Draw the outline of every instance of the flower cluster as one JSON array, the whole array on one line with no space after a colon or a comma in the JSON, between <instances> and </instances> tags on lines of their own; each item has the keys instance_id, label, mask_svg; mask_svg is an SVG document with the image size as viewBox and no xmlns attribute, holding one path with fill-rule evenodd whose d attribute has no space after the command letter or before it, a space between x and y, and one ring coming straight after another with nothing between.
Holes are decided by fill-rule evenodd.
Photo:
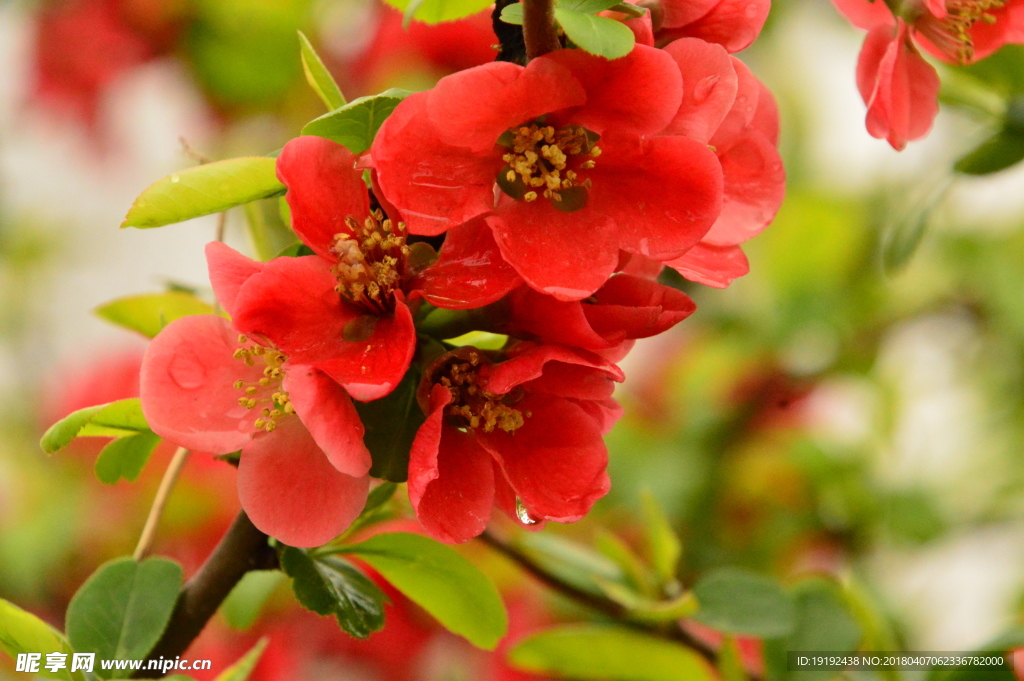
<instances>
[{"instance_id":1,"label":"flower cluster","mask_svg":"<svg viewBox=\"0 0 1024 681\"><path fill-rule=\"evenodd\" d=\"M902 150L908 142L924 137L929 131L938 109L939 78L937 72L922 56L919 47L947 64L969 64L989 56L1005 44L1024 43L1024 0L832 0L838 9L856 26L869 31L861 51L857 67L857 86L868 108L866 122L868 131L873 137L885 139L897 150Z\"/></svg>"},{"instance_id":2,"label":"flower cluster","mask_svg":"<svg viewBox=\"0 0 1024 681\"><path fill-rule=\"evenodd\" d=\"M639 38L630 55L612 61L568 47L531 60L526 66L500 60L458 72L403 100L381 127L369 151L358 156L329 139L305 135L288 142L276 161L295 233L311 254L256 262L217 242L206 248L213 291L228 316L189 316L171 323L149 346L142 369L141 400L152 430L179 445L217 454L238 453L240 501L257 527L291 545L315 547L342 532L363 508L375 459L357 403L386 399L411 380L419 380L406 403L420 412L408 455L408 494L419 521L430 535L445 542L462 542L483 532L495 507L525 527L581 519L610 486L604 437L621 413L611 394L624 375L616 364L638 339L664 332L696 309L687 295L656 280L666 266L697 282L722 288L749 269L740 245L768 225L781 204L785 179L778 151L778 116L773 97L731 52L747 46L760 29L769 2L658 3L643 20L626 20ZM501 335L500 349L481 349L454 339L472 330ZM400 432L408 415L397 410L387 427Z\"/></svg>"}]
</instances>

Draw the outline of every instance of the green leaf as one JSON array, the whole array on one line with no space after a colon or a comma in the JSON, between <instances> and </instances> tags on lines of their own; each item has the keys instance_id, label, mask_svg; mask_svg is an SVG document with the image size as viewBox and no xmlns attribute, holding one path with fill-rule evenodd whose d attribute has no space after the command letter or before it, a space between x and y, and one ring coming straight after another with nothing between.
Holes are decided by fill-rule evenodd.
<instances>
[{"instance_id":1,"label":"green leaf","mask_svg":"<svg viewBox=\"0 0 1024 681\"><path fill-rule=\"evenodd\" d=\"M153 228L219 212L282 192L285 188L276 178L276 159L264 157L242 157L200 165L175 173L155 182L142 192L132 205L121 227Z\"/></svg>"},{"instance_id":2,"label":"green leaf","mask_svg":"<svg viewBox=\"0 0 1024 681\"><path fill-rule=\"evenodd\" d=\"M148 338L153 338L169 323L179 318L192 315L215 314L214 307L188 293L180 290L162 293L134 295L113 300L95 309L97 315L115 324L137 332Z\"/></svg>"},{"instance_id":3,"label":"green leaf","mask_svg":"<svg viewBox=\"0 0 1024 681\"><path fill-rule=\"evenodd\" d=\"M595 538L595 547L605 556L617 564L629 581L632 589L648 597L658 596L655 580L650 570L628 544L616 535L606 530L601 530Z\"/></svg>"},{"instance_id":4,"label":"green leaf","mask_svg":"<svg viewBox=\"0 0 1024 681\"><path fill-rule=\"evenodd\" d=\"M156 447L162 439L151 431L145 431L134 435L116 439L105 446L98 457L95 464L95 473L100 480L107 484L114 484L123 478L132 483L136 480Z\"/></svg>"},{"instance_id":5,"label":"green leaf","mask_svg":"<svg viewBox=\"0 0 1024 681\"><path fill-rule=\"evenodd\" d=\"M680 540L660 505L651 493L645 489L641 497L643 509L645 533L651 561L658 576L664 585L675 581L680 559L682 554L682 546Z\"/></svg>"},{"instance_id":6,"label":"green leaf","mask_svg":"<svg viewBox=\"0 0 1024 681\"><path fill-rule=\"evenodd\" d=\"M739 648L734 637L730 636L726 636L719 651L719 657L717 667L723 681L747 681L747 675L743 665Z\"/></svg>"},{"instance_id":7,"label":"green leaf","mask_svg":"<svg viewBox=\"0 0 1024 681\"><path fill-rule=\"evenodd\" d=\"M335 80L327 69L307 38L302 31L298 31L301 59L307 81L329 110L336 109L345 105L346 101Z\"/></svg>"},{"instance_id":8,"label":"green leaf","mask_svg":"<svg viewBox=\"0 0 1024 681\"><path fill-rule=\"evenodd\" d=\"M383 398L369 402L355 402L356 409L365 428L364 443L372 455L371 476L393 482L404 482L408 475L409 453L419 426L425 421L425 417L416 400L416 392L420 378L419 369L412 368L393 391Z\"/></svg>"},{"instance_id":9,"label":"green leaf","mask_svg":"<svg viewBox=\"0 0 1024 681\"><path fill-rule=\"evenodd\" d=\"M418 3L412 14L412 18L429 24L433 24L455 20L481 12L491 6L493 2L486 0L385 0L388 4L405 13L412 2Z\"/></svg>"},{"instance_id":10,"label":"green leaf","mask_svg":"<svg viewBox=\"0 0 1024 681\"><path fill-rule=\"evenodd\" d=\"M520 2L519 3L511 4L503 8L500 14L500 19L506 23L517 25L522 25L524 21L523 6Z\"/></svg>"},{"instance_id":11,"label":"green leaf","mask_svg":"<svg viewBox=\"0 0 1024 681\"><path fill-rule=\"evenodd\" d=\"M679 644L613 626L591 625L567 625L553 628L531 635L516 646L509 654L509 661L518 668L530 672L577 679L601 681L709 681L715 678L705 661L695 652Z\"/></svg>"},{"instance_id":12,"label":"green leaf","mask_svg":"<svg viewBox=\"0 0 1024 681\"><path fill-rule=\"evenodd\" d=\"M255 570L247 572L231 591L221 606L220 611L231 628L241 631L245 631L250 628L258 618L266 602L284 578L284 574L277 570Z\"/></svg>"},{"instance_id":13,"label":"green leaf","mask_svg":"<svg viewBox=\"0 0 1024 681\"><path fill-rule=\"evenodd\" d=\"M150 558L140 563L130 558L121 558L107 562L88 578L72 599L67 609L66 626L68 638L76 651L96 653L99 659L117 660L145 658L163 633L177 600L182 581L182 568L175 562L160 558ZM101 670L97 664L96 673L103 678L127 676L131 670Z\"/></svg>"},{"instance_id":14,"label":"green leaf","mask_svg":"<svg viewBox=\"0 0 1024 681\"><path fill-rule=\"evenodd\" d=\"M271 198L245 204L244 209L250 239L259 260L264 261L269 261L284 249L293 245L295 241L295 234L284 224L278 206L278 199Z\"/></svg>"},{"instance_id":15,"label":"green leaf","mask_svg":"<svg viewBox=\"0 0 1024 681\"><path fill-rule=\"evenodd\" d=\"M216 681L246 681L249 677L259 660L269 641L269 638L263 637L241 658L234 664L216 677Z\"/></svg>"},{"instance_id":16,"label":"green leaf","mask_svg":"<svg viewBox=\"0 0 1024 681\"><path fill-rule=\"evenodd\" d=\"M380 94L359 98L308 123L302 130L302 135L314 135L330 139L349 148L354 154L358 154L370 148L377 132L384 121L404 98L410 94L407 90L392 88Z\"/></svg>"},{"instance_id":17,"label":"green leaf","mask_svg":"<svg viewBox=\"0 0 1024 681\"><path fill-rule=\"evenodd\" d=\"M390 533L378 535L358 544L343 547L343 551L357 555L383 575L394 587L423 608L449 630L464 637L477 647L492 650L506 633L508 622L503 602L492 582L471 563L453 549L423 536L407 533Z\"/></svg>"},{"instance_id":18,"label":"green leaf","mask_svg":"<svg viewBox=\"0 0 1024 681\"><path fill-rule=\"evenodd\" d=\"M625 584L625 575L617 564L603 555L583 545L550 533L525 533L516 540L516 546L543 569L575 587L592 594L600 596L604 595L606 590L603 584L608 582Z\"/></svg>"},{"instance_id":19,"label":"green leaf","mask_svg":"<svg viewBox=\"0 0 1024 681\"><path fill-rule=\"evenodd\" d=\"M565 10L588 14L595 14L602 11L610 9L619 3L619 0L559 0L556 6Z\"/></svg>"},{"instance_id":20,"label":"green leaf","mask_svg":"<svg viewBox=\"0 0 1024 681\"><path fill-rule=\"evenodd\" d=\"M686 592L671 600L661 601L652 599L639 594L617 583L597 580L599 585L604 589L606 595L626 609L626 615L630 620L642 622L657 623L673 621L692 616L700 606L692 592Z\"/></svg>"},{"instance_id":21,"label":"green leaf","mask_svg":"<svg viewBox=\"0 0 1024 681\"><path fill-rule=\"evenodd\" d=\"M555 7L555 19L563 29L567 37L578 47L588 52L611 60L623 57L631 52L635 43L635 37L631 30L622 23L611 18L596 16L558 7Z\"/></svg>"},{"instance_id":22,"label":"green leaf","mask_svg":"<svg viewBox=\"0 0 1024 681\"><path fill-rule=\"evenodd\" d=\"M1007 127L1000 131L969 153L958 160L954 167L957 172L969 175L987 175L1006 169L1024 160L1024 133Z\"/></svg>"},{"instance_id":23,"label":"green leaf","mask_svg":"<svg viewBox=\"0 0 1024 681\"><path fill-rule=\"evenodd\" d=\"M19 653L42 653L39 675L44 677L62 679L66 681L84 681L84 676L81 671L70 673L70 656L68 667L53 674L45 669L45 653L60 652L70 655L74 651L62 634L40 619L5 600L0 599L0 649L15 659Z\"/></svg>"},{"instance_id":24,"label":"green leaf","mask_svg":"<svg viewBox=\"0 0 1024 681\"><path fill-rule=\"evenodd\" d=\"M76 437L118 437L134 435L149 431L148 425L142 412L139 398L129 398L102 405L89 407L76 411L51 426L44 434L40 443L43 450L48 453L56 452L66 446Z\"/></svg>"},{"instance_id":25,"label":"green leaf","mask_svg":"<svg viewBox=\"0 0 1024 681\"><path fill-rule=\"evenodd\" d=\"M383 482L370 492L361 515L370 513L387 503L393 496L397 488L397 484L390 482Z\"/></svg>"},{"instance_id":26,"label":"green leaf","mask_svg":"<svg viewBox=\"0 0 1024 681\"><path fill-rule=\"evenodd\" d=\"M793 602L780 585L773 580L751 572L735 568L722 568L703 575L692 588L701 607L692 619L724 633L749 635L767 638L785 636L792 631L795 623Z\"/></svg>"},{"instance_id":27,"label":"green leaf","mask_svg":"<svg viewBox=\"0 0 1024 681\"><path fill-rule=\"evenodd\" d=\"M281 554L281 566L293 580L293 589L299 602L308 609L322 615L334 615L343 629L357 638L365 638L384 626L383 604L386 598L382 591L351 563L336 556L312 556L305 551L292 547L286 547Z\"/></svg>"}]
</instances>

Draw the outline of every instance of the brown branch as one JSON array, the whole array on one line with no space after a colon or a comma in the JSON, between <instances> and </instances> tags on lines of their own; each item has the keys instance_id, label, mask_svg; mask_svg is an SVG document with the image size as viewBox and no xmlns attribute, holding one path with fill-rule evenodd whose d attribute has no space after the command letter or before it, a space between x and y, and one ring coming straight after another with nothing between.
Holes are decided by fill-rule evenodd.
<instances>
[{"instance_id":1,"label":"brown branch","mask_svg":"<svg viewBox=\"0 0 1024 681\"><path fill-rule=\"evenodd\" d=\"M522 0L523 8L523 33L527 57L530 60L561 48L555 23L554 10L554 0Z\"/></svg>"},{"instance_id":2,"label":"brown branch","mask_svg":"<svg viewBox=\"0 0 1024 681\"><path fill-rule=\"evenodd\" d=\"M717 665L718 653L715 648L697 639L676 622L668 623L667 626L638 622L629 618L627 609L620 604L608 598L581 589L562 580L539 565L529 556L516 547L501 540L486 530L478 538L495 550L514 562L525 571L546 586L588 608L605 615L628 627L640 630L646 633L678 642L692 649L712 665ZM758 676L751 674L748 669L747 673L751 681L761 681Z\"/></svg>"},{"instance_id":3,"label":"brown branch","mask_svg":"<svg viewBox=\"0 0 1024 681\"><path fill-rule=\"evenodd\" d=\"M268 545L268 536L255 527L244 512L240 511L223 537L201 568L186 582L180 593L169 623L163 635L148 656L147 660L172 659L183 654L203 629L225 598L246 573L253 570L278 568L276 552ZM164 675L158 670L143 670L133 676L137 678L159 678Z\"/></svg>"},{"instance_id":4,"label":"brown branch","mask_svg":"<svg viewBox=\"0 0 1024 681\"><path fill-rule=\"evenodd\" d=\"M180 446L176 451L161 481L133 556L134 561L141 561L148 552L154 539L157 526L161 518L168 499L172 490L189 455L189 450Z\"/></svg>"}]
</instances>

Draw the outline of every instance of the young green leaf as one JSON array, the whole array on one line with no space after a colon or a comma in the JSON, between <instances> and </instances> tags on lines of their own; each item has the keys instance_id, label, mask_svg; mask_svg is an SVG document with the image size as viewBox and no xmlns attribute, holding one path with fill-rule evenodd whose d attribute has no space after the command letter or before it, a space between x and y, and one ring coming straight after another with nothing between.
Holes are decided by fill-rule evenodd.
<instances>
[{"instance_id":1,"label":"young green leaf","mask_svg":"<svg viewBox=\"0 0 1024 681\"><path fill-rule=\"evenodd\" d=\"M262 261L269 261L281 251L294 243L296 238L294 233L284 224L279 211L277 199L272 198L257 201L246 204L244 208L249 235L258 259Z\"/></svg>"},{"instance_id":2,"label":"young green leaf","mask_svg":"<svg viewBox=\"0 0 1024 681\"><path fill-rule=\"evenodd\" d=\"M215 681L246 681L254 669L266 647L270 638L263 637L241 658L218 676Z\"/></svg>"},{"instance_id":3,"label":"young green leaf","mask_svg":"<svg viewBox=\"0 0 1024 681\"><path fill-rule=\"evenodd\" d=\"M97 315L115 324L137 332L148 338L153 338L169 323L179 318L192 315L215 314L212 306L189 293L181 291L170 291L163 293L134 295L121 298L106 303L95 309Z\"/></svg>"},{"instance_id":4,"label":"young green leaf","mask_svg":"<svg viewBox=\"0 0 1024 681\"><path fill-rule=\"evenodd\" d=\"M672 621L691 616L698 610L699 606L696 598L692 592L686 592L671 600L655 600L637 593L617 583L598 579L597 581L607 596L625 608L627 617L632 621L658 623Z\"/></svg>"},{"instance_id":5,"label":"young green leaf","mask_svg":"<svg viewBox=\"0 0 1024 681\"><path fill-rule=\"evenodd\" d=\"M307 81L329 110L336 109L345 105L346 101L341 91L333 77L327 69L307 38L302 31L298 31L300 46L300 53L303 67Z\"/></svg>"},{"instance_id":6,"label":"young green leaf","mask_svg":"<svg viewBox=\"0 0 1024 681\"><path fill-rule=\"evenodd\" d=\"M606 530L601 530L595 538L595 547L605 556L617 564L629 581L633 590L647 597L658 597L658 591L656 582L650 570L628 544L616 535Z\"/></svg>"},{"instance_id":7,"label":"young green leaf","mask_svg":"<svg viewBox=\"0 0 1024 681\"><path fill-rule=\"evenodd\" d=\"M784 636L792 631L795 623L793 602L780 585L773 580L751 572L734 568L722 568L703 575L692 588L700 607L693 618L701 623L725 633L742 634L768 638Z\"/></svg>"},{"instance_id":8,"label":"young green leaf","mask_svg":"<svg viewBox=\"0 0 1024 681\"><path fill-rule=\"evenodd\" d=\"M130 436L149 431L148 425L142 412L139 398L128 398L106 404L84 408L69 415L51 426L44 434L40 443L43 450L48 453L56 452L66 446L76 437L117 437Z\"/></svg>"},{"instance_id":9,"label":"young green leaf","mask_svg":"<svg viewBox=\"0 0 1024 681\"><path fill-rule=\"evenodd\" d=\"M107 484L114 484L123 478L132 483L136 480L156 447L162 439L151 431L146 430L137 434L116 439L106 445L100 453L95 463L95 473L100 480Z\"/></svg>"},{"instance_id":10,"label":"young green leaf","mask_svg":"<svg viewBox=\"0 0 1024 681\"><path fill-rule=\"evenodd\" d=\"M121 227L154 228L219 212L282 192L286 189L276 178L276 159L264 157L241 157L196 166L177 172L157 181L142 192L129 210Z\"/></svg>"},{"instance_id":11,"label":"young green leaf","mask_svg":"<svg viewBox=\"0 0 1024 681\"><path fill-rule=\"evenodd\" d=\"M104 564L89 577L72 599L67 609L66 626L68 638L76 651L94 653L101 659L116 660L145 658L163 633L177 600L182 581L182 568L175 562L160 558L150 558L140 563L130 558L119 558ZM132 670L103 670L97 665L96 674L104 678L125 678Z\"/></svg>"},{"instance_id":12,"label":"young green leaf","mask_svg":"<svg viewBox=\"0 0 1024 681\"><path fill-rule=\"evenodd\" d=\"M726 636L719 651L719 655L717 667L723 681L747 681L748 677L743 665L738 645L734 637L730 636Z\"/></svg>"},{"instance_id":13,"label":"young green leaf","mask_svg":"<svg viewBox=\"0 0 1024 681\"><path fill-rule=\"evenodd\" d=\"M419 380L419 370L411 369L395 389L384 398L368 402L354 402L365 429L364 442L371 454L373 463L370 472L371 476L398 483L407 480L409 454L416 432L426 418L416 400L416 391Z\"/></svg>"},{"instance_id":14,"label":"young green leaf","mask_svg":"<svg viewBox=\"0 0 1024 681\"><path fill-rule=\"evenodd\" d=\"M523 6L521 2L517 3L511 4L503 8L500 14L500 19L506 23L516 25L522 25L524 21Z\"/></svg>"},{"instance_id":15,"label":"young green leaf","mask_svg":"<svg viewBox=\"0 0 1024 681\"><path fill-rule=\"evenodd\" d=\"M610 9L619 3L619 0L559 0L557 6L565 10L588 14L595 14L602 11Z\"/></svg>"},{"instance_id":16,"label":"young green leaf","mask_svg":"<svg viewBox=\"0 0 1024 681\"><path fill-rule=\"evenodd\" d=\"M510 652L509 659L514 666L529 672L583 680L619 681L712 681L715 677L709 666L696 652L679 644L614 626L592 625L566 625L545 630L527 637Z\"/></svg>"},{"instance_id":17,"label":"young green leaf","mask_svg":"<svg viewBox=\"0 0 1024 681\"><path fill-rule=\"evenodd\" d=\"M450 631L464 637L477 647L492 650L506 633L508 622L503 602L492 582L471 563L451 548L426 537L408 533L390 533L378 535L360 543L343 547L342 551L356 555L382 574L394 587L422 607Z\"/></svg>"},{"instance_id":18,"label":"young green leaf","mask_svg":"<svg viewBox=\"0 0 1024 681\"><path fill-rule=\"evenodd\" d=\"M650 557L656 572L663 584L675 581L679 563L682 553L682 545L663 510L654 497L649 491L643 491L642 499L645 533Z\"/></svg>"},{"instance_id":19,"label":"young green leaf","mask_svg":"<svg viewBox=\"0 0 1024 681\"><path fill-rule=\"evenodd\" d=\"M308 123L302 130L302 135L314 135L330 139L349 148L355 155L369 149L379 128L402 100L410 93L404 90L392 88L380 94L359 98Z\"/></svg>"},{"instance_id":20,"label":"young green leaf","mask_svg":"<svg viewBox=\"0 0 1024 681\"><path fill-rule=\"evenodd\" d=\"M231 628L241 631L245 631L250 628L258 618L266 602L284 578L284 574L278 570L255 570L246 573L240 581L235 586L221 605L220 611Z\"/></svg>"},{"instance_id":21,"label":"young green leaf","mask_svg":"<svg viewBox=\"0 0 1024 681\"><path fill-rule=\"evenodd\" d=\"M72 649L62 634L34 615L23 610L5 600L0 599L0 649L15 659L19 653L40 653L59 652L71 655ZM68 681L84 681L84 674L80 671L72 673L67 668L52 674L40 663L40 676ZM40 662L45 663L45 656Z\"/></svg>"},{"instance_id":22,"label":"young green leaf","mask_svg":"<svg viewBox=\"0 0 1024 681\"><path fill-rule=\"evenodd\" d=\"M343 629L357 638L365 638L384 626L383 604L386 598L382 591L351 563L335 556L312 556L305 551L292 547L286 547L281 554L282 569L293 579L293 589L298 600L306 608L322 615L334 615Z\"/></svg>"},{"instance_id":23,"label":"young green leaf","mask_svg":"<svg viewBox=\"0 0 1024 681\"><path fill-rule=\"evenodd\" d=\"M1008 128L1004 128L973 150L958 160L954 167L957 172L969 175L985 175L995 173L1015 165L1024 159L1024 131L1019 131Z\"/></svg>"},{"instance_id":24,"label":"young green leaf","mask_svg":"<svg viewBox=\"0 0 1024 681\"><path fill-rule=\"evenodd\" d=\"M621 568L613 561L586 546L550 533L527 533L516 540L516 546L542 568L579 589L598 596L604 595L605 591L601 584L608 582L626 584L626 578Z\"/></svg>"},{"instance_id":25,"label":"young green leaf","mask_svg":"<svg viewBox=\"0 0 1024 681\"><path fill-rule=\"evenodd\" d=\"M588 52L611 60L623 57L631 52L635 43L635 37L631 30L622 23L613 19L575 11L558 6L555 9L555 18L569 39L578 47Z\"/></svg>"},{"instance_id":26,"label":"young green leaf","mask_svg":"<svg viewBox=\"0 0 1024 681\"><path fill-rule=\"evenodd\" d=\"M451 21L473 15L490 7L494 3L487 0L385 0L388 4L405 13L412 2L419 2L417 6L412 13L412 18L429 24Z\"/></svg>"}]
</instances>

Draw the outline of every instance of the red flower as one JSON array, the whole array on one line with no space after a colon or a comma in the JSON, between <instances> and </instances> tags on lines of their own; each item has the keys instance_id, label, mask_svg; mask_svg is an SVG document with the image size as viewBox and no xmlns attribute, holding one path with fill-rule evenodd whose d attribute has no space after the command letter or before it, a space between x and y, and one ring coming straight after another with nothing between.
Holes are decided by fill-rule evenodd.
<instances>
[{"instance_id":1,"label":"red flower","mask_svg":"<svg viewBox=\"0 0 1024 681\"><path fill-rule=\"evenodd\" d=\"M263 264L252 261L219 243L208 246L212 282L240 332L255 338L267 339L295 362L314 366L336 380L357 400L372 400L388 394L406 373L415 349L416 334L408 301L423 298L439 306L452 308L477 307L495 301L520 283L513 270L503 263L490 234L469 225L450 234L435 265L426 267L435 254L427 244L407 244L404 224L386 217L380 209L372 209L370 196L348 149L324 138L305 136L288 142L278 160L278 175L286 187L295 233L318 255L278 258Z\"/></svg>"},{"instance_id":2,"label":"red flower","mask_svg":"<svg viewBox=\"0 0 1024 681\"><path fill-rule=\"evenodd\" d=\"M660 46L679 38L693 37L719 44L732 53L740 51L750 46L758 36L767 18L771 4L770 0L647 0L639 4L649 8L654 30L654 38Z\"/></svg>"},{"instance_id":3,"label":"red flower","mask_svg":"<svg viewBox=\"0 0 1024 681\"><path fill-rule=\"evenodd\" d=\"M694 38L683 38L672 43L664 49L678 64L684 83L683 104L666 131L672 134L685 134L713 147L722 167L724 179L724 198L722 212L711 229L696 246L678 258L665 263L687 278L710 286L725 287L734 279L747 273L748 263L739 245L760 233L775 217L784 199L786 175L778 152L779 116L774 97L740 60L727 54L722 47Z\"/></svg>"},{"instance_id":4,"label":"red flower","mask_svg":"<svg viewBox=\"0 0 1024 681\"><path fill-rule=\"evenodd\" d=\"M690 315L696 308L692 300L681 292L647 279L627 274L616 274L591 297L581 301L560 301L523 285L487 310L491 330L521 339L569 346L593 351L612 361L621 359L632 346L632 340L653 336L670 328Z\"/></svg>"},{"instance_id":5,"label":"red flower","mask_svg":"<svg viewBox=\"0 0 1024 681\"><path fill-rule=\"evenodd\" d=\"M506 360L494 364L483 352L471 347L458 348L442 356L425 375L417 397L428 418L418 432L411 451L409 469L409 497L421 523L430 536L449 543L467 541L484 530L494 504L527 526L543 520L570 522L583 518L594 502L608 492L607 453L602 437L618 417L621 410L611 397L614 382L624 379L619 368L593 355L556 346L519 343L510 350Z\"/></svg>"},{"instance_id":6,"label":"red flower","mask_svg":"<svg viewBox=\"0 0 1024 681\"><path fill-rule=\"evenodd\" d=\"M362 510L369 487L370 455L362 441L364 430L347 393L337 384L317 369L295 363L277 349L241 337L226 319L210 315L184 317L169 324L148 346L141 370L141 400L148 423L155 433L179 446L219 454L241 451L238 473L238 491L242 506L257 528L293 546L321 545L343 531Z\"/></svg>"},{"instance_id":7,"label":"red flower","mask_svg":"<svg viewBox=\"0 0 1024 681\"><path fill-rule=\"evenodd\" d=\"M683 88L678 68L665 52L639 45L630 55L610 62L574 49L560 50L531 61L526 67L504 62L491 63L443 78L433 90L407 97L383 125L371 151L382 189L403 215L412 233L436 235L483 215L504 257L531 287L564 300L583 299L602 286L618 263L620 249L664 261L677 257L699 241L717 217L721 207L721 167L705 144L682 136L652 136L662 132L679 108Z\"/></svg>"},{"instance_id":8,"label":"red flower","mask_svg":"<svg viewBox=\"0 0 1024 681\"><path fill-rule=\"evenodd\" d=\"M1024 0L914 0L904 3L905 8L897 17L885 2L865 0L832 0L838 9L855 25L869 31L858 61L857 82L861 95L868 107L867 128L871 136L887 139L895 149L902 150L909 141L921 138L927 134L938 111L939 78L934 68L926 62L918 51L915 42L946 63L967 64L986 57L1007 43L1024 43Z\"/></svg>"}]
</instances>

